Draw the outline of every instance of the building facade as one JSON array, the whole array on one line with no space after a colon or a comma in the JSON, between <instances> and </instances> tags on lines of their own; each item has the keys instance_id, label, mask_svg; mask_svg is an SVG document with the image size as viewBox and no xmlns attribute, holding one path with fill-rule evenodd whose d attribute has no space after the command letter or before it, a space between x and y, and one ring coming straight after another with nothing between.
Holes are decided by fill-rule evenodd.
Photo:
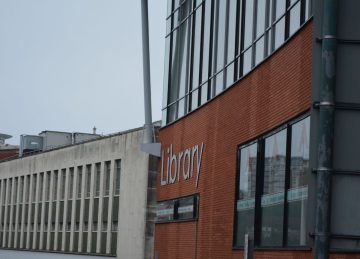
<instances>
[{"instance_id":1,"label":"building facade","mask_svg":"<svg viewBox=\"0 0 360 259\"><path fill-rule=\"evenodd\" d=\"M351 21L360 21L353 8L360 6L358 1L338 1L338 17L339 51L338 56L322 55L323 1L312 0L192 0L169 0L168 5L162 127L160 131L162 154L157 180L157 197L158 203L154 255L156 259L172 258L223 259L244 257L245 234L254 245L254 258L311 258L315 255L314 242L316 234L316 198L318 193L316 175L318 152L321 142L318 136L319 126L319 109L316 104L319 100L322 60L338 61L337 72L337 102L353 103L335 114L334 160L333 193L331 200L331 217L330 250L332 258L359 258L360 227L357 221L360 211L353 198L359 195L360 178L355 178L360 165L356 159L350 138L357 143L360 139L349 132L358 128L359 115L355 112L360 94L354 84L360 78L349 63L357 64L360 53L358 47L360 36ZM334 71L325 69L326 74L334 75Z\"/></svg>"},{"instance_id":2,"label":"building facade","mask_svg":"<svg viewBox=\"0 0 360 259\"><path fill-rule=\"evenodd\" d=\"M151 179L155 177L156 161L146 154L140 151L139 146L143 139L143 129L135 129L113 135L36 154L0 163L0 247L4 249L15 249L80 254L89 254L109 256L114 256L118 258L149 258L153 252L153 220L151 211L155 201L154 183Z\"/></svg>"}]
</instances>

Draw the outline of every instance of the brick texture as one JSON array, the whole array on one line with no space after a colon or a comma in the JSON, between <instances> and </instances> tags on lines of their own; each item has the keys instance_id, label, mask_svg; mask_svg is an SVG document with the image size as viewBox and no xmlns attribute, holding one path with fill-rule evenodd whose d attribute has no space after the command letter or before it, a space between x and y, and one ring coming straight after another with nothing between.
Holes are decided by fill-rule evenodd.
<instances>
[{"instance_id":1,"label":"brick texture","mask_svg":"<svg viewBox=\"0 0 360 259\"><path fill-rule=\"evenodd\" d=\"M237 84L204 106L175 123L164 128L160 132L160 138L163 149L167 149L172 143L174 154L204 142L204 148L199 186L195 188L195 177L185 181L181 179L173 184L161 186L160 182L161 162L158 169L157 190L157 201L165 200L196 193L200 194L199 215L199 220L195 222L159 224L155 227L155 259L229 259L242 258L242 250L232 250L236 180L236 157L238 145L249 141L273 129L287 121L309 110L311 103L311 85L313 25L311 21L285 45ZM295 259L312 258L312 251L255 251L255 258L268 259L291 258ZM359 258L340 255L333 255L332 259Z\"/></svg>"}]
</instances>

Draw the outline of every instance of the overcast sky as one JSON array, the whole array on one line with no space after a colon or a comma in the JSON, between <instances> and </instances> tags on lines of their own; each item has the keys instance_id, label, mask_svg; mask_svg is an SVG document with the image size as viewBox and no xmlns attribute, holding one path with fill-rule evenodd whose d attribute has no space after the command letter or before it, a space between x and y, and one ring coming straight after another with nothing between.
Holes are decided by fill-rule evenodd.
<instances>
[{"instance_id":1,"label":"overcast sky","mask_svg":"<svg viewBox=\"0 0 360 259\"><path fill-rule=\"evenodd\" d=\"M97 127L99 133L108 134L144 125L141 29L141 11L140 0L123 1L117 0L0 0L0 109L1 113L0 132L15 136L6 143L19 144L19 134L37 134L44 130L51 130L75 132L91 132L93 127ZM161 120L161 113L166 5L164 0L149 0L149 21L153 120Z\"/></svg>"}]
</instances>

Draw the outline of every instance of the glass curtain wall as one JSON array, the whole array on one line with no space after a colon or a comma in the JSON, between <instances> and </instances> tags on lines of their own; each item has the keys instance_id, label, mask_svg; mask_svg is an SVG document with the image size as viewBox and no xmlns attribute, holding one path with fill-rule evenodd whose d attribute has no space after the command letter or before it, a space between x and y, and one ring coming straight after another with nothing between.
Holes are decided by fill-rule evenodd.
<instances>
[{"instance_id":1,"label":"glass curtain wall","mask_svg":"<svg viewBox=\"0 0 360 259\"><path fill-rule=\"evenodd\" d=\"M163 103L163 125L173 122L210 100L247 74L287 41L312 16L312 0L173 0L168 0L168 11L166 21L165 59Z\"/></svg>"}]
</instances>

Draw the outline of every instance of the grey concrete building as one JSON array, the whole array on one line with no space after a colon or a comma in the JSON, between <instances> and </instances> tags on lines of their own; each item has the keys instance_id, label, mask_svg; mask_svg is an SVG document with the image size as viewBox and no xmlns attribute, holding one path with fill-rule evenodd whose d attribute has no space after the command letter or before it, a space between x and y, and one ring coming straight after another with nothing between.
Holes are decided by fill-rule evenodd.
<instances>
[{"instance_id":1,"label":"grey concrete building","mask_svg":"<svg viewBox=\"0 0 360 259\"><path fill-rule=\"evenodd\" d=\"M154 201L154 190L157 161L146 153L141 152L139 146L143 139L143 129L139 128L105 137L44 152L0 163L0 247L4 249L18 249L42 251L54 251L62 253L87 254L95 254L122 258L141 259L152 253L153 241L153 229L152 208Z\"/></svg>"}]
</instances>

